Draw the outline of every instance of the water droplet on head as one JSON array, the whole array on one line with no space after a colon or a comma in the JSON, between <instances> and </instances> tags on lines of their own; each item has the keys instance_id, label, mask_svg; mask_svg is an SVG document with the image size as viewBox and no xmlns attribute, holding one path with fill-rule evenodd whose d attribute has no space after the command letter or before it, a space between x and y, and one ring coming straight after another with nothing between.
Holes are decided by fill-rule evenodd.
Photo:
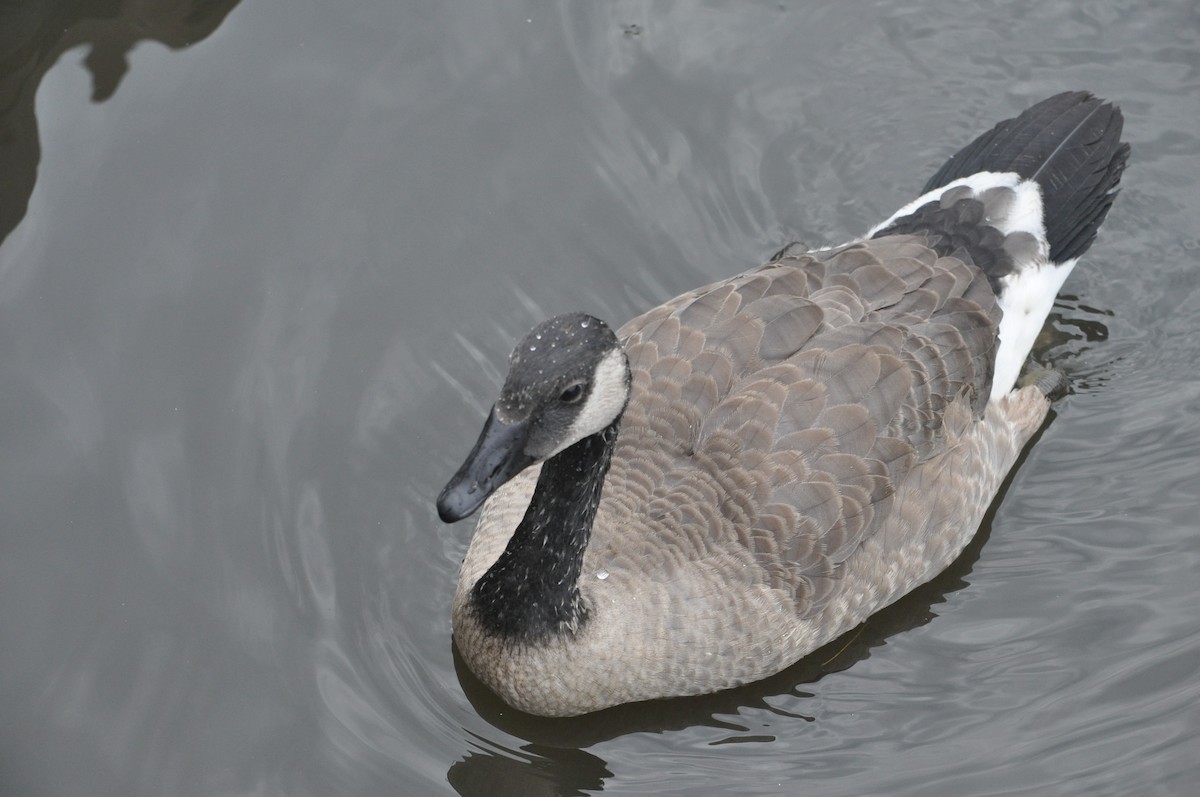
<instances>
[{"instance_id":1,"label":"water droplet on head","mask_svg":"<svg viewBox=\"0 0 1200 797\"><path fill-rule=\"evenodd\" d=\"M535 352L537 349L537 347L533 345L532 344L529 348L530 353L531 352Z\"/></svg>"},{"instance_id":2,"label":"water droplet on head","mask_svg":"<svg viewBox=\"0 0 1200 797\"><path fill-rule=\"evenodd\" d=\"M581 322L581 327L584 328L588 328L589 324L589 321L585 320Z\"/></svg>"},{"instance_id":3,"label":"water droplet on head","mask_svg":"<svg viewBox=\"0 0 1200 797\"><path fill-rule=\"evenodd\" d=\"M605 570L601 570L596 573L596 577L600 580L606 580L609 576L609 572Z\"/></svg>"}]
</instances>

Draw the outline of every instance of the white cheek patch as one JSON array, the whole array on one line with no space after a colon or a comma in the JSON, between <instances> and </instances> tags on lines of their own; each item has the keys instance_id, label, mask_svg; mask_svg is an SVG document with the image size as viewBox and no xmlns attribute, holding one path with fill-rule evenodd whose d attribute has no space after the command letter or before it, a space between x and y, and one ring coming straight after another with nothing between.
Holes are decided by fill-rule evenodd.
<instances>
[{"instance_id":1,"label":"white cheek patch","mask_svg":"<svg viewBox=\"0 0 1200 797\"><path fill-rule=\"evenodd\" d=\"M629 390L626 359L623 349L617 348L605 355L597 365L593 375L591 390L570 428L568 445L603 430L613 422L623 410L628 399Z\"/></svg>"}]
</instances>

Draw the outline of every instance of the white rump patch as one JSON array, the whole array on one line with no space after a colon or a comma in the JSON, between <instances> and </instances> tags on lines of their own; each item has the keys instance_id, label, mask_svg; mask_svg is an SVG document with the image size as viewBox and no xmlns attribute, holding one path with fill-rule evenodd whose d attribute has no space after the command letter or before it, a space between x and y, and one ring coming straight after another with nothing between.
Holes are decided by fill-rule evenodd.
<instances>
[{"instance_id":1,"label":"white rump patch","mask_svg":"<svg viewBox=\"0 0 1200 797\"><path fill-rule=\"evenodd\" d=\"M1004 217L986 219L987 223L1005 234L1021 231L1031 233L1045 246L1045 231L1040 189L1035 181L1025 180L1015 173L980 172L969 176L952 181L946 185L933 190L912 201L897 211L890 218L868 231L867 238L871 237L903 217L911 214L923 205L937 200L948 190L962 186L968 187L976 195L992 188L1006 188L1015 190L1017 197Z\"/></svg>"},{"instance_id":2,"label":"white rump patch","mask_svg":"<svg viewBox=\"0 0 1200 797\"><path fill-rule=\"evenodd\" d=\"M1049 262L1040 187L1035 181L1023 179L1015 173L980 172L953 181L910 202L868 233L868 238L928 203L936 201L948 190L962 186L969 187L975 196L994 188L1011 189L1016 195L1002 216L985 218L985 222L1006 235L1017 233L1029 233L1038 241L1037 252L1033 259L1014 263L1014 272L1000 279L1001 292L997 300L1003 310L991 397L992 401L1011 391L1062 286L1075 264L1075 259L1057 265Z\"/></svg>"}]
</instances>

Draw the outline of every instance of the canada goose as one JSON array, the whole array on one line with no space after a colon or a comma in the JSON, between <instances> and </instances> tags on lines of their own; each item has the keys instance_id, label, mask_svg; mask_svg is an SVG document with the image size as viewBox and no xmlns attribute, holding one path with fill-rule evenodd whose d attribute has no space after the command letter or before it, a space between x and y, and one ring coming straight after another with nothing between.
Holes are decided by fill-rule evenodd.
<instances>
[{"instance_id":1,"label":"canada goose","mask_svg":"<svg viewBox=\"0 0 1200 797\"><path fill-rule=\"evenodd\" d=\"M1058 290L1106 216L1130 150L1121 140L1121 110L1083 91L1053 96L992 129L947 161L914 200L858 241L818 252L789 247L763 266L683 294L617 329L581 312L558 316L536 326L514 349L503 388L471 453L437 499L439 516L452 523L484 507L459 576L453 611L454 639L473 673L512 706L539 715L567 717L631 701L711 692L757 680L781 670L939 573L964 549L1024 445L1042 424L1062 377L1016 388L1017 378Z\"/></svg>"}]
</instances>

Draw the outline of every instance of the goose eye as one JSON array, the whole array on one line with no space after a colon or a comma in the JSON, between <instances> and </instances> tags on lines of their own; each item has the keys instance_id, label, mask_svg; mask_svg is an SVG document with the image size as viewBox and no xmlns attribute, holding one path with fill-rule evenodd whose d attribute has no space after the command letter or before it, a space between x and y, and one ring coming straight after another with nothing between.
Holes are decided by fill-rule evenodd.
<instances>
[{"instance_id":1,"label":"goose eye","mask_svg":"<svg viewBox=\"0 0 1200 797\"><path fill-rule=\"evenodd\" d=\"M560 395L559 399L562 403L569 404L574 404L578 402L582 399L584 391L584 387L582 383L576 383L565 389Z\"/></svg>"}]
</instances>

